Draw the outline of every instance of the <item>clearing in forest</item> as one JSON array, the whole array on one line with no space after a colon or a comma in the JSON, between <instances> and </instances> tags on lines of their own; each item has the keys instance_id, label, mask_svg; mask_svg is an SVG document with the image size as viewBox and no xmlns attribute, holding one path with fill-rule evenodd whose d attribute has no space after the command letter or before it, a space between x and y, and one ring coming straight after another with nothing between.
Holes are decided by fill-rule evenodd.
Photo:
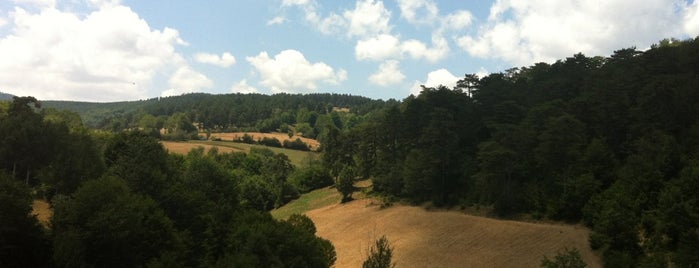
<instances>
[{"instance_id":1,"label":"clearing in forest","mask_svg":"<svg viewBox=\"0 0 699 268\"><path fill-rule=\"evenodd\" d=\"M252 137L255 142L265 137L270 138L275 138L282 143L286 140L293 141L299 138L303 142L307 144L312 151L317 151L321 144L316 140L295 135L291 137L286 133L272 132L274 133L248 132L233 132L231 133L211 133L210 139L218 138L224 141L232 141L240 139L246 134Z\"/></svg>"},{"instance_id":2,"label":"clearing in forest","mask_svg":"<svg viewBox=\"0 0 699 268\"><path fill-rule=\"evenodd\" d=\"M601 260L588 246L589 229L579 225L536 223L504 220L468 215L458 211L429 211L421 207L397 205L382 209L378 200L370 198L356 200L343 204L336 203L311 210L305 213L314 221L317 228L317 235L330 240L336 248L337 260L335 267L360 267L368 254L369 245L384 234L394 248L394 261L398 267L539 267L543 256L547 256L551 259L557 252L567 248L577 248L589 267L602 267ZM326 192L332 189L319 189Z\"/></svg>"}]
</instances>

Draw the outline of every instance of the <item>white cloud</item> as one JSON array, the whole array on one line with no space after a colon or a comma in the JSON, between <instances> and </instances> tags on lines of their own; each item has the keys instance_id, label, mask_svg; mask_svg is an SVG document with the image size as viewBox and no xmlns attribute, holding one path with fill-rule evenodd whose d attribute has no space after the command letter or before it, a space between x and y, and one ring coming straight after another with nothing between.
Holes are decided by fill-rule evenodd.
<instances>
[{"instance_id":1,"label":"white cloud","mask_svg":"<svg viewBox=\"0 0 699 268\"><path fill-rule=\"evenodd\" d=\"M486 68L482 67L480 67L480 69L475 73L479 78L483 78L489 75L490 75L490 73Z\"/></svg>"},{"instance_id":2,"label":"white cloud","mask_svg":"<svg viewBox=\"0 0 699 268\"><path fill-rule=\"evenodd\" d=\"M686 12L684 16L684 28L687 34L691 37L696 37L699 33L699 1L695 0L691 6L687 7Z\"/></svg>"},{"instance_id":3,"label":"white cloud","mask_svg":"<svg viewBox=\"0 0 699 268\"><path fill-rule=\"evenodd\" d=\"M271 25L283 24L286 20L286 18L282 16L277 16L267 21L267 24L268 26Z\"/></svg>"},{"instance_id":4,"label":"white cloud","mask_svg":"<svg viewBox=\"0 0 699 268\"><path fill-rule=\"evenodd\" d=\"M390 33L392 27L389 22L392 13L385 8L382 1L366 0L358 0L354 10L348 10L343 13L343 17L347 20L348 27L347 32L348 36L353 37L359 37L372 36L380 34Z\"/></svg>"},{"instance_id":5,"label":"white cloud","mask_svg":"<svg viewBox=\"0 0 699 268\"><path fill-rule=\"evenodd\" d=\"M498 0L492 5L487 23L483 25L476 36L464 36L458 39L459 46L472 55L485 58L499 58L511 64L527 65L539 61L551 61L580 52L589 55L606 55L617 49L633 46L647 47L663 38L683 35L681 22L682 18L683 1L675 0L671 1L665 0L632 1L628 0L586 1L561 0L557 1L522 1Z\"/></svg>"},{"instance_id":6,"label":"white cloud","mask_svg":"<svg viewBox=\"0 0 699 268\"><path fill-rule=\"evenodd\" d=\"M310 1L308 0L283 0L282 3L283 6L304 5L306 5L310 3Z\"/></svg>"},{"instance_id":7,"label":"white cloud","mask_svg":"<svg viewBox=\"0 0 699 268\"><path fill-rule=\"evenodd\" d=\"M431 0L398 0L398 5L401 11L401 15L404 19L410 23L415 24L429 24L435 22L439 12L437 5Z\"/></svg>"},{"instance_id":8,"label":"white cloud","mask_svg":"<svg viewBox=\"0 0 699 268\"><path fill-rule=\"evenodd\" d=\"M151 29L149 25L128 7L115 5L105 5L100 8L81 15L46 7L35 13L16 7L9 15L7 28L9 34L0 37L0 85L3 91L19 95L31 95L41 99L61 99L103 101L129 100L145 98L160 92L151 86L156 75L166 75L185 63L182 56L175 51L176 46L185 44L176 30L166 28L162 30Z\"/></svg>"},{"instance_id":9,"label":"white cloud","mask_svg":"<svg viewBox=\"0 0 699 268\"><path fill-rule=\"evenodd\" d=\"M13 2L19 5L26 5L34 7L43 8L52 8L56 6L56 1L54 0L14 0Z\"/></svg>"},{"instance_id":10,"label":"white cloud","mask_svg":"<svg viewBox=\"0 0 699 268\"><path fill-rule=\"evenodd\" d=\"M207 53L198 53L194 55L195 60L201 63L212 64L221 67L229 67L236 63L236 59L232 54L228 52L224 52L220 57L219 55Z\"/></svg>"},{"instance_id":11,"label":"white cloud","mask_svg":"<svg viewBox=\"0 0 699 268\"><path fill-rule=\"evenodd\" d=\"M301 52L294 50L285 50L271 58L266 52L262 52L256 56L246 58L249 63L260 73L262 79L261 84L270 88L273 93L290 92L313 92L317 90L317 83L322 81L331 84L336 84L347 79L347 75L346 71L341 69L335 72L333 68L322 62L316 63L310 63Z\"/></svg>"},{"instance_id":12,"label":"white cloud","mask_svg":"<svg viewBox=\"0 0 699 268\"><path fill-rule=\"evenodd\" d=\"M471 25L473 21L473 16L470 11L462 10L458 10L446 16L442 22L442 28L446 29L455 30L461 30Z\"/></svg>"},{"instance_id":13,"label":"white cloud","mask_svg":"<svg viewBox=\"0 0 699 268\"><path fill-rule=\"evenodd\" d=\"M248 80L244 79L239 82L231 86L231 92L233 93L250 94L255 93L259 93L258 89L252 86L248 85L247 81Z\"/></svg>"},{"instance_id":14,"label":"white cloud","mask_svg":"<svg viewBox=\"0 0 699 268\"><path fill-rule=\"evenodd\" d=\"M414 95L418 95L421 90L421 85L424 85L425 87L432 88L437 87L441 85L450 88L454 88L457 82L460 78L455 76L447 70L442 68L428 73L427 78L425 82L416 81L413 85L410 93Z\"/></svg>"},{"instance_id":15,"label":"white cloud","mask_svg":"<svg viewBox=\"0 0 699 268\"><path fill-rule=\"evenodd\" d=\"M173 74L169 80L169 82L171 89L162 92L161 96L167 96L180 95L186 93L196 92L200 92L204 88L209 88L214 84L209 78L202 74L193 70L187 66L182 66Z\"/></svg>"},{"instance_id":16,"label":"white cloud","mask_svg":"<svg viewBox=\"0 0 699 268\"><path fill-rule=\"evenodd\" d=\"M381 64L378 71L370 76L368 79L371 83L376 84L382 86L386 86L396 84L401 82L406 76L399 70L399 62L396 60L388 60Z\"/></svg>"},{"instance_id":17,"label":"white cloud","mask_svg":"<svg viewBox=\"0 0 699 268\"><path fill-rule=\"evenodd\" d=\"M450 49L447 40L442 36L437 34L433 34L432 41L433 47L429 48L422 42L418 40L411 39L406 41L401 44L401 48L403 52L409 55L413 58L418 59L423 58L431 62L436 62L444 58L448 53Z\"/></svg>"},{"instance_id":18,"label":"white cloud","mask_svg":"<svg viewBox=\"0 0 699 268\"><path fill-rule=\"evenodd\" d=\"M363 40L358 41L355 47L355 57L359 60L382 60L388 58L394 58L400 56L401 51L398 38L387 34L381 34L381 35Z\"/></svg>"}]
</instances>

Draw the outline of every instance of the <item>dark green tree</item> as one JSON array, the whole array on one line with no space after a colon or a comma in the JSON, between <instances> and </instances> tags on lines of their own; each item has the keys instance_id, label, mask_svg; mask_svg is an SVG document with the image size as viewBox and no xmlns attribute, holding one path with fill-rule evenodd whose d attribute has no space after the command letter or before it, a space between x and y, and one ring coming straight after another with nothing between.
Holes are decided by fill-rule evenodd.
<instances>
[{"instance_id":1,"label":"dark green tree","mask_svg":"<svg viewBox=\"0 0 699 268\"><path fill-rule=\"evenodd\" d=\"M344 166L340 172L335 185L336 189L342 194L342 203L352 200L352 193L355 191L354 182L356 175L353 167L349 166Z\"/></svg>"},{"instance_id":2,"label":"dark green tree","mask_svg":"<svg viewBox=\"0 0 699 268\"><path fill-rule=\"evenodd\" d=\"M39 223L35 216L30 214L32 201L29 188L23 183L14 179L3 171L0 171L0 266L5 267L48 267L50 264L50 259L51 251L50 242L43 228Z\"/></svg>"},{"instance_id":3,"label":"dark green tree","mask_svg":"<svg viewBox=\"0 0 699 268\"><path fill-rule=\"evenodd\" d=\"M566 248L555 255L553 259L549 259L548 257L544 256L544 258L541 262L541 267L548 268L582 268L587 267L587 265L582 258L577 248L570 249Z\"/></svg>"},{"instance_id":4,"label":"dark green tree","mask_svg":"<svg viewBox=\"0 0 699 268\"><path fill-rule=\"evenodd\" d=\"M143 266L180 250L182 246L171 221L153 199L131 191L124 180L112 176L88 181L75 192L71 198L56 201L52 222L54 238L54 260L58 266L75 267L95 266L102 267L126 267Z\"/></svg>"},{"instance_id":5,"label":"dark green tree","mask_svg":"<svg viewBox=\"0 0 699 268\"><path fill-rule=\"evenodd\" d=\"M392 260L393 253L393 249L385 235L380 238L370 247L367 259L363 263L362 268L391 268L397 266Z\"/></svg>"}]
</instances>

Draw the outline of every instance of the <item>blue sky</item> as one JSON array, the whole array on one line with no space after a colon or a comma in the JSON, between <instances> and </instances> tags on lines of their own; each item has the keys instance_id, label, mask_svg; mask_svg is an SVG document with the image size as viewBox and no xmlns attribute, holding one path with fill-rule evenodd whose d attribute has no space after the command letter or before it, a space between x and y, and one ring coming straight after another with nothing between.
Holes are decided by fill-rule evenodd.
<instances>
[{"instance_id":1,"label":"blue sky","mask_svg":"<svg viewBox=\"0 0 699 268\"><path fill-rule=\"evenodd\" d=\"M344 1L292 0L181 1L173 0L11 0L0 2L0 91L17 95L30 95L47 100L115 101L133 100L195 92L226 94L235 92L271 94L283 92L292 93L335 92L385 99L402 99L418 90L420 85L435 86L440 84L451 86L466 73L485 75L514 67L528 66L538 62L551 62L581 52L589 56L608 55L617 49L634 46L644 49L664 38L692 38L699 35L699 4L689 0L629 0L583 1L561 0L540 1L506 0L483 1L469 0L366 0Z\"/></svg>"}]
</instances>

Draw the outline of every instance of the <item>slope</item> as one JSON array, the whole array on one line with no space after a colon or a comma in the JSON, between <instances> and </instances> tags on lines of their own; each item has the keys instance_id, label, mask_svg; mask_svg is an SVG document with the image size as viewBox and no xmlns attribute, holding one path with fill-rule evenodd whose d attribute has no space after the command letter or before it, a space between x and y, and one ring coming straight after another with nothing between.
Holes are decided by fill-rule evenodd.
<instances>
[{"instance_id":1,"label":"slope","mask_svg":"<svg viewBox=\"0 0 699 268\"><path fill-rule=\"evenodd\" d=\"M373 199L364 199L342 204L336 204L316 209L306 213L315 223L318 231L317 235L330 240L335 246L337 253L336 267L360 267L367 254L371 242L385 234L394 247L394 261L401 267L538 267L544 255L551 257L564 248L578 248L589 267L601 267L601 261L590 249L587 242L589 230L583 227L574 225L556 225L500 220L467 215L457 211L427 211L423 208L399 205L381 209Z\"/></svg>"}]
</instances>

